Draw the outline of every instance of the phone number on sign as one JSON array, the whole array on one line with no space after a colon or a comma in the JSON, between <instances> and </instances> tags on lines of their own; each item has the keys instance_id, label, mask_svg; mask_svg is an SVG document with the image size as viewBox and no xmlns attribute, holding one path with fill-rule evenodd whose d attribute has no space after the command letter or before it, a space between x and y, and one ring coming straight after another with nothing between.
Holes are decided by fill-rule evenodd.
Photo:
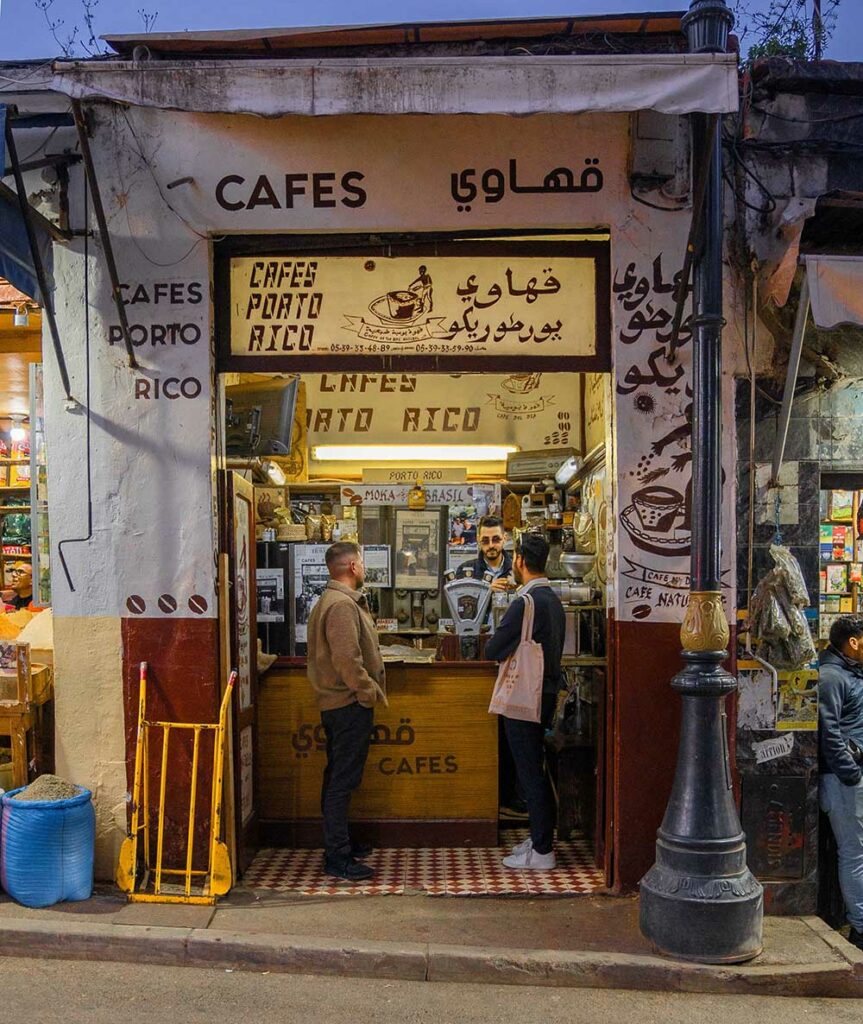
<instances>
[{"instance_id":1,"label":"phone number on sign","mask_svg":"<svg viewBox=\"0 0 863 1024\"><path fill-rule=\"evenodd\" d=\"M352 353L361 355L368 354L384 354L395 353L407 355L412 354L438 354L442 355L465 354L483 354L485 350L473 345L462 344L448 345L426 342L406 346L381 343L368 343L361 346L338 343L332 343L329 347L329 351L334 354Z\"/></svg>"}]
</instances>

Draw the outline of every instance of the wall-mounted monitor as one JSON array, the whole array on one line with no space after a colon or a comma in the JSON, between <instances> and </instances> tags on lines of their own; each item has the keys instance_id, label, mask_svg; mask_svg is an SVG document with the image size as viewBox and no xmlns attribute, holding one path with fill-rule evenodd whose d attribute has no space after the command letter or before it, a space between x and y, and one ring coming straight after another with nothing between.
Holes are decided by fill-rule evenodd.
<instances>
[{"instance_id":1,"label":"wall-mounted monitor","mask_svg":"<svg viewBox=\"0 0 863 1024\"><path fill-rule=\"evenodd\" d=\"M298 377L283 378L278 377L225 387L226 454L230 457L244 458L257 456L290 455L294 419L297 401Z\"/></svg>"}]
</instances>

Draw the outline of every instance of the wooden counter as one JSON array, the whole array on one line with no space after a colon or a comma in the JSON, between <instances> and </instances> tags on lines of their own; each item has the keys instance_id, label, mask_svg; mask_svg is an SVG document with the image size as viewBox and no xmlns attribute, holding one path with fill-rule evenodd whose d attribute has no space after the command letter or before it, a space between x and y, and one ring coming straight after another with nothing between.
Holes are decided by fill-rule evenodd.
<instances>
[{"instance_id":1,"label":"wooden counter","mask_svg":"<svg viewBox=\"0 0 863 1024\"><path fill-rule=\"evenodd\" d=\"M494 845L497 840L498 798L498 720L487 711L497 666L487 662L440 662L429 664L387 664L388 708L376 707L374 732L363 783L354 796L351 809L354 837L389 846L452 845ZM326 759L324 731L303 663L274 665L261 679L258 704L259 719L258 799L264 842L316 847L321 845L320 785Z\"/></svg>"}]
</instances>

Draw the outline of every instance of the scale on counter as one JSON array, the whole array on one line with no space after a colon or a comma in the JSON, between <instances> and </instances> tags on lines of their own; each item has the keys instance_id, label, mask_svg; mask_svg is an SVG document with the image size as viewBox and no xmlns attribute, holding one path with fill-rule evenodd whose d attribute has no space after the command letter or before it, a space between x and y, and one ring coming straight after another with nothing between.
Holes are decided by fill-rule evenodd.
<instances>
[{"instance_id":1,"label":"scale on counter","mask_svg":"<svg viewBox=\"0 0 863 1024\"><path fill-rule=\"evenodd\" d=\"M492 593L489 581L474 577L468 567L464 576L456 578L455 571L451 570L445 574L444 594L451 613L456 634L460 637L478 637L487 621L489 605L491 601Z\"/></svg>"}]
</instances>

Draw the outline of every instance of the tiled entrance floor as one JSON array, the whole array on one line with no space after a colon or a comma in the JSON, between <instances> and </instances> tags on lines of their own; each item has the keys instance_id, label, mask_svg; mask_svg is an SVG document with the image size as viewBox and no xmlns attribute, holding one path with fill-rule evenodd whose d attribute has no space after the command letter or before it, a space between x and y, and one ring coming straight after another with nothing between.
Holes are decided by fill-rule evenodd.
<instances>
[{"instance_id":1,"label":"tiled entrance floor","mask_svg":"<svg viewBox=\"0 0 863 1024\"><path fill-rule=\"evenodd\" d=\"M604 885L603 873L594 866L592 847L583 837L556 844L557 867L550 871L523 871L504 868L500 861L511 846L527 836L526 830L507 830L505 844L498 848L378 849L366 861L377 873L369 882L354 885L322 874L322 850L262 849L242 879L247 886L272 892L312 895L377 895L421 892L435 896L522 896L571 895L591 893Z\"/></svg>"}]
</instances>

